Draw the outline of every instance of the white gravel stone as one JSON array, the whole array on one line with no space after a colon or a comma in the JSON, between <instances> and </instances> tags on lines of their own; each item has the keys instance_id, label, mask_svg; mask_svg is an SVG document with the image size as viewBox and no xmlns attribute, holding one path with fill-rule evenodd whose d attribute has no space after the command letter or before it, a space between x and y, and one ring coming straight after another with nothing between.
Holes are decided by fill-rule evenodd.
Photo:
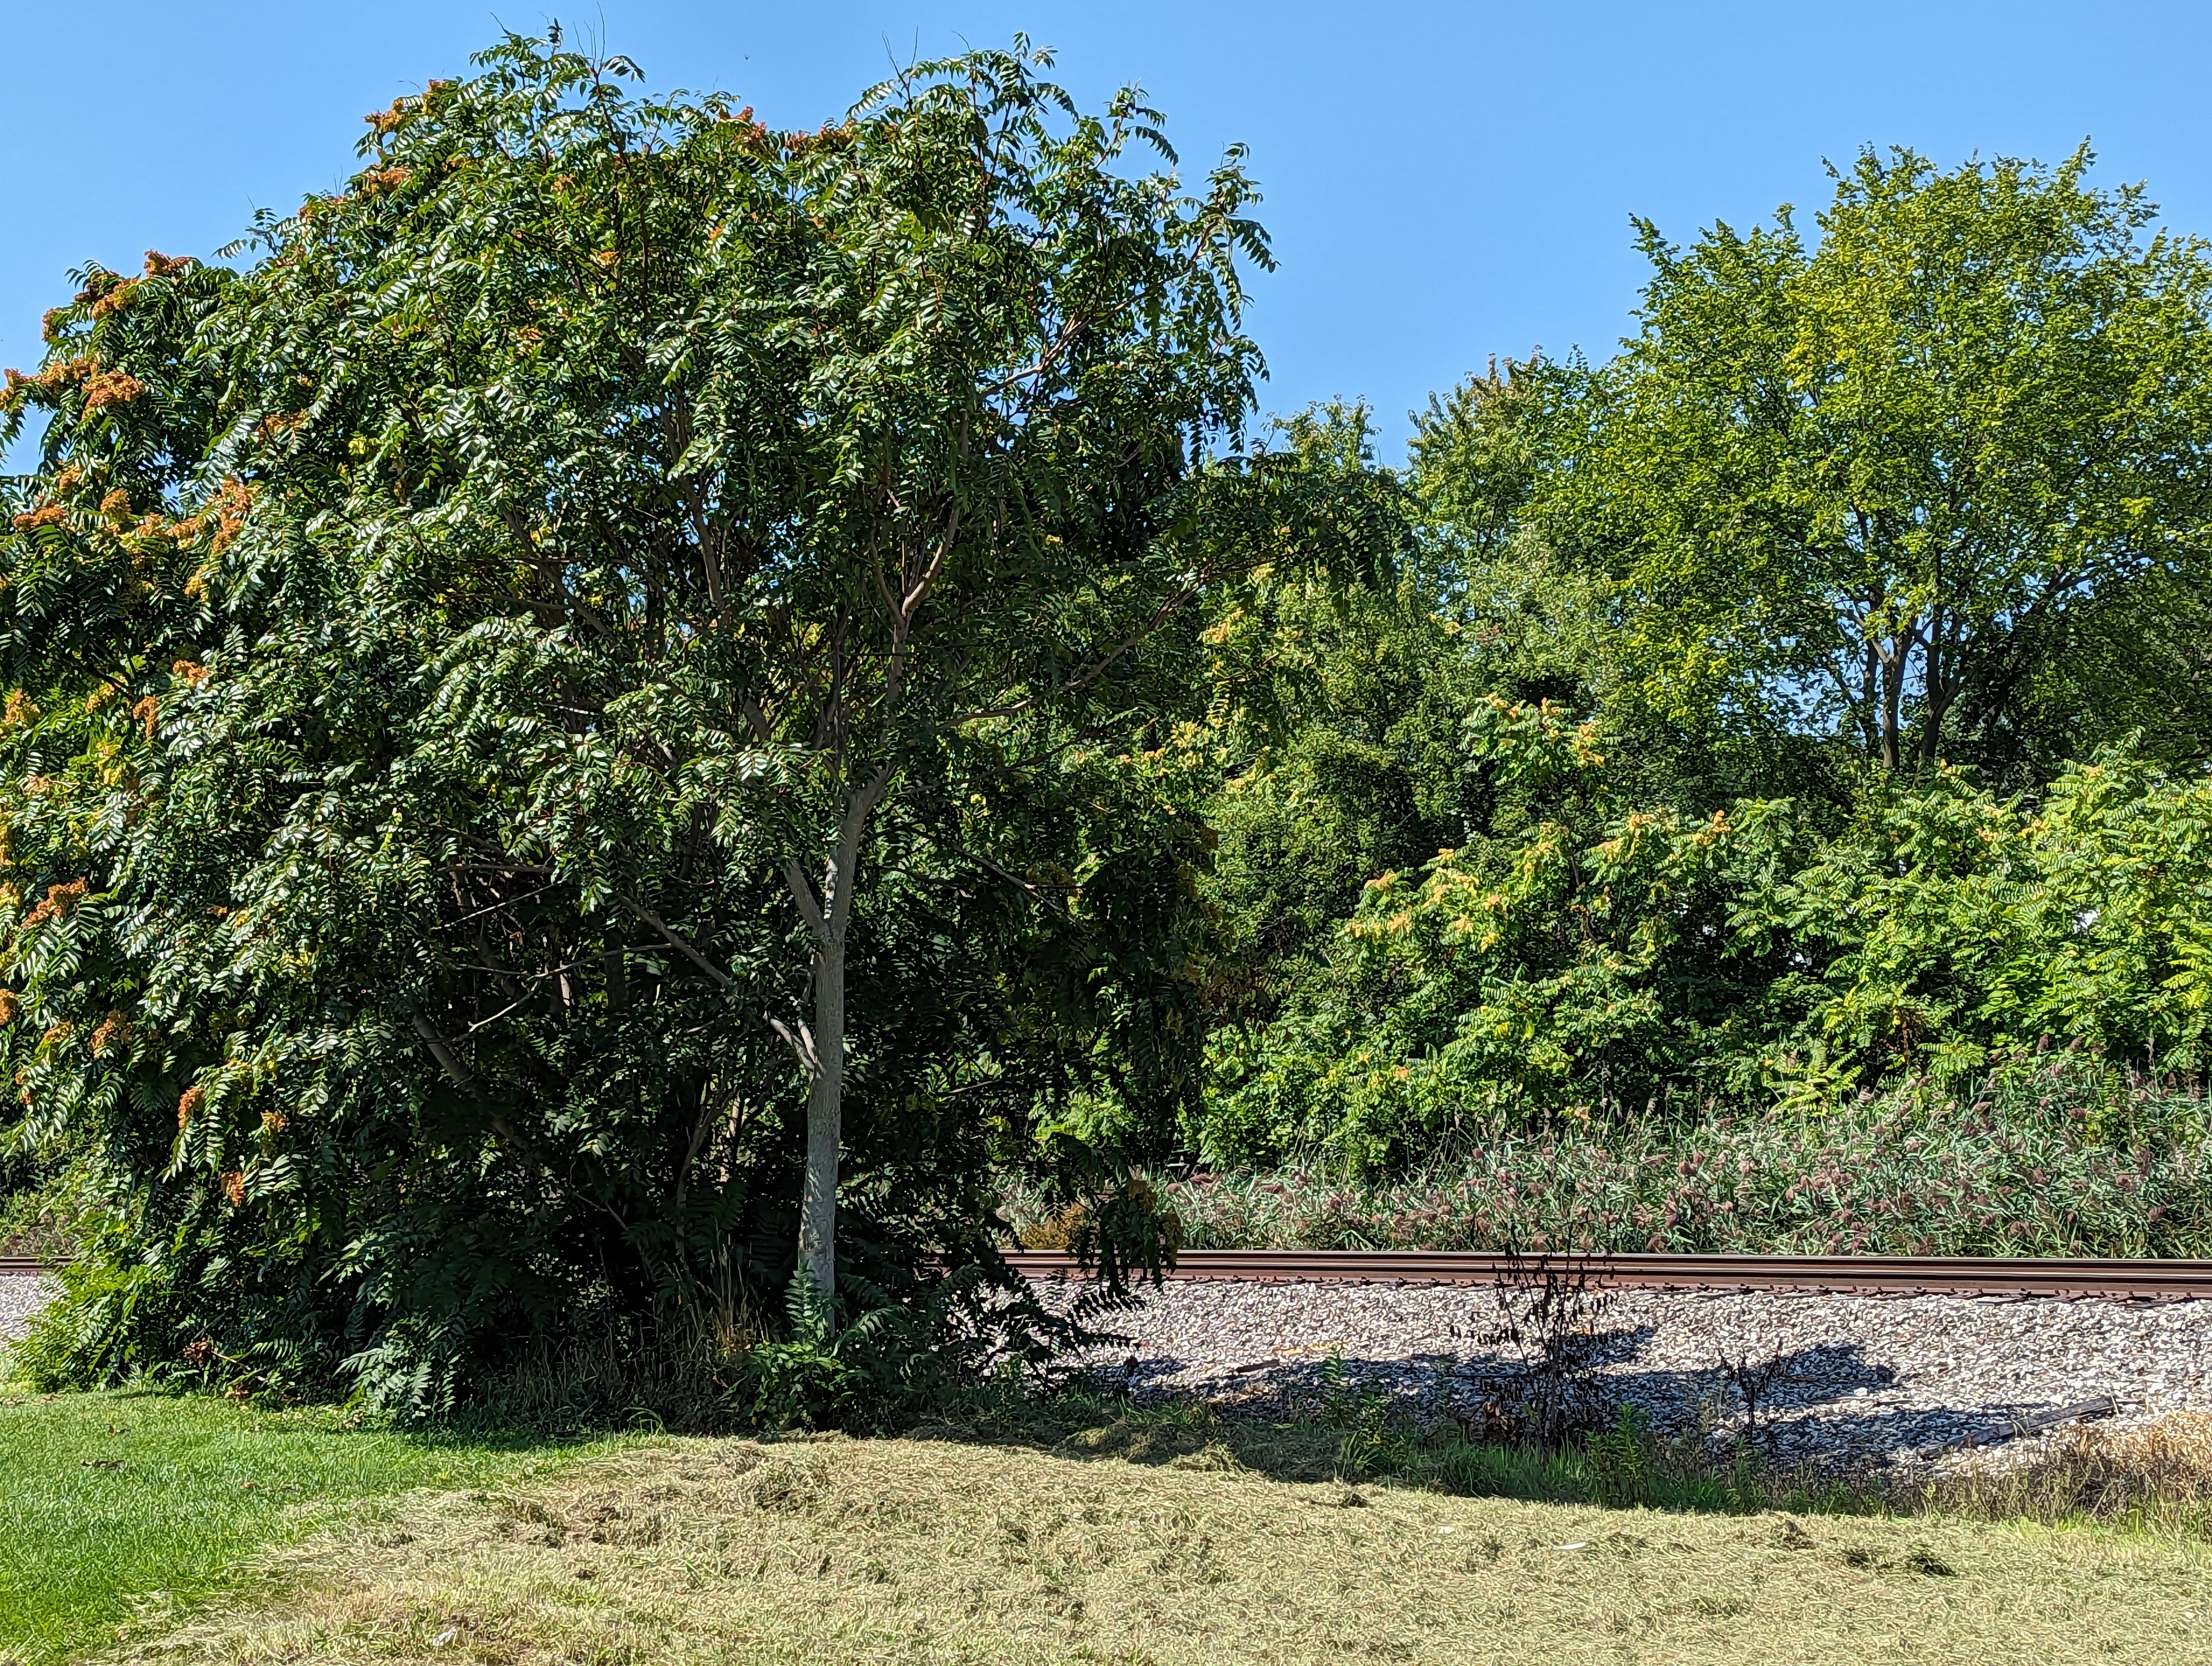
<instances>
[{"instance_id":1,"label":"white gravel stone","mask_svg":"<svg viewBox=\"0 0 2212 1666\"><path fill-rule=\"evenodd\" d=\"M1595 1324L1595 1389L1604 1402L1639 1406L1663 1434L1705 1428L1723 1442L1748 1435L1779 1461L1830 1468L1918 1469L2019 1439L2021 1419L2109 1395L2119 1424L2179 1410L2212 1410L2212 1301L2122 1301L1620 1292ZM1514 1359L1494 1341L1498 1298L1490 1288L1419 1285L1265 1284L1178 1280L1104 1322L1127 1341L1091 1352L1085 1363L1141 1400L1183 1395L1258 1415L1310 1408L1322 1399L1332 1356L1350 1387L1382 1393L1417 1421L1479 1419L1484 1402L1512 1395ZM1762 1362L1779 1359L1754 1428L1722 1353Z\"/></svg>"},{"instance_id":2,"label":"white gravel stone","mask_svg":"<svg viewBox=\"0 0 2212 1666\"><path fill-rule=\"evenodd\" d=\"M15 1340L22 1335L31 1316L56 1292L56 1286L52 1280L35 1275L0 1274L0 1344Z\"/></svg>"}]
</instances>

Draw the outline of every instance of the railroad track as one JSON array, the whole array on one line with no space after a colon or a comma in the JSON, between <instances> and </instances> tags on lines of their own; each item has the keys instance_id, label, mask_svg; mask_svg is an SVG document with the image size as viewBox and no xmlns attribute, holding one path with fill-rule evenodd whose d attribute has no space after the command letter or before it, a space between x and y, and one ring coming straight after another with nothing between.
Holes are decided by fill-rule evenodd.
<instances>
[{"instance_id":1,"label":"railroad track","mask_svg":"<svg viewBox=\"0 0 2212 1666\"><path fill-rule=\"evenodd\" d=\"M1512 1257L1489 1252L1370 1250L1194 1250L1183 1252L1168 1277L1218 1280L1492 1285L1551 1267L1601 1287L2136 1299L2212 1298L2212 1261L1630 1254ZM1006 1256L1015 1269L1040 1280L1081 1276L1073 1256L1056 1251L1015 1251Z\"/></svg>"},{"instance_id":2,"label":"railroad track","mask_svg":"<svg viewBox=\"0 0 2212 1666\"><path fill-rule=\"evenodd\" d=\"M1489 1252L1196 1250L1183 1253L1168 1277L1215 1280L1491 1285L1549 1266L1600 1287L2149 1299L2212 1298L2212 1261L2156 1260L1617 1254L1513 1258ZM1073 1257L1057 1251L1014 1251L1006 1259L1016 1270L1039 1280L1081 1276ZM0 1257L0 1276L35 1274L46 1269L35 1260Z\"/></svg>"}]
</instances>

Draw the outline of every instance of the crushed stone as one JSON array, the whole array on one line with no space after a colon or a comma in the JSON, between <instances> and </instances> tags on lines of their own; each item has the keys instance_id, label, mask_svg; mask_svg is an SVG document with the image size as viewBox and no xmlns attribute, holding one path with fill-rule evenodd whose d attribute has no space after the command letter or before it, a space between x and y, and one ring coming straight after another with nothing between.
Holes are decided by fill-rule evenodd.
<instances>
[{"instance_id":1,"label":"crushed stone","mask_svg":"<svg viewBox=\"0 0 2212 1666\"><path fill-rule=\"evenodd\" d=\"M58 1287L52 1280L35 1274L0 1274L0 1345L22 1336L33 1315L57 1292Z\"/></svg>"},{"instance_id":2,"label":"crushed stone","mask_svg":"<svg viewBox=\"0 0 2212 1666\"><path fill-rule=\"evenodd\" d=\"M1601 1406L1639 1408L1657 1433L1751 1440L1780 1462L1817 1468L1931 1472L1997 1447L2037 1448L2029 1419L2109 1396L2115 1427L2179 1411L2212 1411L2212 1302L1619 1291L1588 1322L1591 1396ZM1264 1283L1175 1280L1099 1322L1122 1339L1087 1351L1081 1362L1095 1379L1142 1402L1187 1396L1228 1414L1291 1416L1317 1410L1333 1392L1376 1395L1415 1423L1475 1425L1526 1382L1517 1353L1498 1341L1499 1296L1487 1286ZM1755 1417L1727 1362L1765 1367Z\"/></svg>"},{"instance_id":3,"label":"crushed stone","mask_svg":"<svg viewBox=\"0 0 2212 1666\"><path fill-rule=\"evenodd\" d=\"M2036 1450L2044 1441L2023 1432L2035 1415L2110 1398L2112 1426L2129 1426L2176 1411L2212 1411L2212 1299L2160 1302L1629 1291L1614 1292L1589 1322L1591 1390L1603 1405L1637 1407L1664 1436L1702 1431L1719 1443L1748 1438L1778 1460L1824 1468L1934 1471L2002 1449ZM1452 1420L1473 1426L1522 1382L1515 1351L1498 1341L1499 1297L1486 1286L1270 1283L1177 1280L1096 1322L1115 1336L1077 1360L1095 1379L1141 1403L1188 1398L1230 1415L1291 1417L1318 1412L1333 1392L1378 1395L1395 1412L1425 1426ZM0 1275L0 1344L18 1338L57 1286L38 1275ZM1727 1365L1729 1360L1769 1367L1755 1418ZM1071 1286L1047 1284L1047 1299L1066 1300Z\"/></svg>"}]
</instances>

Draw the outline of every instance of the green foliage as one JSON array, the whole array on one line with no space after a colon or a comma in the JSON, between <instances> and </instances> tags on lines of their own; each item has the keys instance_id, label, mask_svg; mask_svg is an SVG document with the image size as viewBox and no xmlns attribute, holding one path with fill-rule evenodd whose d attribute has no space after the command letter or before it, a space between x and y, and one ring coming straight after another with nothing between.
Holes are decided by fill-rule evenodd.
<instances>
[{"instance_id":1,"label":"green foliage","mask_svg":"<svg viewBox=\"0 0 2212 1666\"><path fill-rule=\"evenodd\" d=\"M1408 456L1408 483L1421 506L1425 532L1456 562L1468 567L1512 556L1527 510L1556 471L1572 460L1587 368L1578 358L1559 362L1534 356L1525 361L1492 362L1486 372L1468 376L1444 396L1431 394L1425 411L1418 414Z\"/></svg>"},{"instance_id":2,"label":"green foliage","mask_svg":"<svg viewBox=\"0 0 2212 1666\"><path fill-rule=\"evenodd\" d=\"M1596 727L1498 701L1471 728L1470 749L1510 781L1553 797L1559 810L1518 841L1480 841L1436 857L1416 877L1389 871L1370 882L1328 977L1311 980L1275 1021L1218 1035L1203 1150L1215 1162L1271 1162L1316 1152L1367 1170L1445 1135L1465 1144L1498 1123L1764 1102L1813 1110L1906 1076L1963 1077L2055 1036L2109 1059L2195 1074L2209 1065L2212 781L2165 774L2123 752L2066 771L2038 804L1996 798L1946 772L1917 789L1876 788L1848 827L1826 834L1788 801L1745 800L1706 817L1608 808Z\"/></svg>"},{"instance_id":3,"label":"green foliage","mask_svg":"<svg viewBox=\"0 0 2212 1666\"><path fill-rule=\"evenodd\" d=\"M2008 161L1943 172L1910 153L1860 158L1808 240L1788 215L1747 234L1718 225L1683 251L1641 229L1654 269L1638 335L1613 362L1509 361L1430 402L1402 477L1361 462L1401 529L1398 606L1363 596L1269 641L1274 663L1314 653L1260 767L1234 762L1209 817L1224 836L1208 896L1224 912L1206 1104L1190 1140L1212 1163L1330 1162L1364 1173L1550 1118L1705 1116L1715 1106L1814 1110L1918 1076L1961 1078L2051 1035L2138 1069L2205 1070L2204 721L2206 425L2212 381L2212 264L2193 239L2152 236L2142 191L2092 189L2086 150L2051 169ZM1396 678L1356 680L1387 659Z\"/></svg>"},{"instance_id":4,"label":"green foliage","mask_svg":"<svg viewBox=\"0 0 2212 1666\"><path fill-rule=\"evenodd\" d=\"M1290 981L1327 945L1365 879L1385 866L1428 854L1455 824L1457 704L1466 697L1451 604L1415 544L1411 506L1390 475L1374 467L1364 408L1327 406L1284 423L1281 460L1336 526L1338 544L1352 555L1335 567L1261 568L1214 611L1202 634L1210 704L1191 741L1212 766L1203 813L1220 842L1202 892L1217 914L1217 982L1208 993L1215 1016L1270 1012Z\"/></svg>"},{"instance_id":5,"label":"green foliage","mask_svg":"<svg viewBox=\"0 0 2212 1666\"><path fill-rule=\"evenodd\" d=\"M1527 1250L1532 1247L1690 1253L2212 1256L2212 1128L2202 1094L2188 1087L2136 1078L2077 1054L2057 1051L2008 1061L1989 1077L1946 1088L1911 1084L1820 1111L1700 1108L1698 1115L1474 1130L1462 1150L1422 1149L1389 1172L1352 1177L1323 1158L1273 1170L1191 1173L1164 1189L1192 1248Z\"/></svg>"},{"instance_id":6,"label":"green foliage","mask_svg":"<svg viewBox=\"0 0 2212 1666\"><path fill-rule=\"evenodd\" d=\"M896 1310L878 1308L840 1330L830 1302L811 1281L795 1273L787 1299L792 1320L788 1339L765 1342L747 1350L738 1400L744 1416L769 1428L846 1426L848 1419L896 1417L912 1395L912 1382L902 1378L896 1365L927 1361L927 1347L905 1349L903 1360L886 1362L878 1334Z\"/></svg>"},{"instance_id":7,"label":"green foliage","mask_svg":"<svg viewBox=\"0 0 2212 1666\"><path fill-rule=\"evenodd\" d=\"M775 134L722 100L638 100L626 65L511 38L465 82L442 82L377 116L348 188L259 226L244 271L150 257L143 278L96 272L50 321L47 368L9 384L9 410L48 410L44 460L0 549L5 679L6 1053L25 1111L12 1139L70 1153L83 1256L40 1357L78 1381L176 1369L192 1350L419 1410L586 1321L629 1339L775 1311L808 1219L818 1268L836 1230L854 1299L991 1256L992 1174L1025 1171L1067 1201L1114 1195L1131 1158L1161 1148L1194 1091L1200 828L1132 736L1158 724L1194 644L1191 611L1247 567L1299 542L1267 464L1207 460L1242 421L1258 357L1239 330L1240 263L1266 260L1234 155L1189 197L1173 176L1128 168L1130 145L1164 147L1133 93L1079 113L1022 49L916 68L817 134ZM1159 1251L1117 1238L1100 1248L1109 1283ZM1063 1116L1077 1100L1111 1110L1083 1135Z\"/></svg>"},{"instance_id":8,"label":"green foliage","mask_svg":"<svg viewBox=\"0 0 2212 1666\"><path fill-rule=\"evenodd\" d=\"M2212 577L2203 564L2207 423L2212 417L2212 265L2197 240L2140 234L2154 214L2139 188L2092 189L2086 148L2054 168L2003 160L1943 173L1912 152L1863 155L1843 174L1809 247L1787 210L1747 234L1717 224L1685 252L1643 222L1639 240L1655 271L1627 350L1516 427L1547 436L1522 517L1614 584L1626 691L1647 719L1718 745L1725 734L1838 733L1887 766L1948 757L2045 772L2065 755L2120 739L2146 706L2184 757L2204 753L2202 696L2185 693L2188 652L2112 653L2109 623L2178 597L2199 611ZM1452 459L1481 455L1433 413L1424 441Z\"/></svg>"},{"instance_id":9,"label":"green foliage","mask_svg":"<svg viewBox=\"0 0 2212 1666\"><path fill-rule=\"evenodd\" d=\"M1068 1330L1016 1289L996 1251L1007 1195L1121 1288L1173 1256L1179 1223L1147 1176L1178 1157L1350 1173L1663 1123L1631 1162L1543 1151L1585 1187L1546 1234L1671 1243L1688 1206L1647 1184L1688 1123L1753 1109L1813 1133L1726 1155L1795 1178L1703 1199L1709 1231L1813 1232L1824 1121L1953 1082L2014 1079L2051 1037L2106 1065L2201 1085L2212 1067L2211 678L2212 262L2194 240L2153 236L2141 191L2090 188L2086 149L2055 167L1862 156L1819 221L1641 242L1654 267L1638 335L1613 362L1508 361L1429 403L1403 471L1377 465L1364 405L1318 405L1246 441L1260 353L1243 329L1244 274L1270 263L1238 152L1188 191L1138 93L1080 111L1027 46L915 67L816 133L775 133L720 96L649 100L554 36L380 112L347 188L258 223L240 271L150 254L138 277L92 269L46 322L46 362L0 393L5 436L46 416L40 469L0 488L0 1047L10 1079L0 1220L60 1222L80 1255L26 1359L40 1380L354 1389L410 1414L587 1355L638 1369L763 1331L720 1405L760 1422L865 1425L920 1415L992 1345L1020 1359ZM2175 1213L2113 1169L2123 1138L2087 1116L2005 1148L2078 1183L2063 1219L2007 1194L2038 1243L2196 1243L2198 1134L2156 1131ZM1865 1242L1934 1241L1943 1196L1977 1244L1991 1221L1911 1165ZM1444 1213L1472 1242L1527 1222L1474 1191ZM1887 1132L1941 1148L1933 1112Z\"/></svg>"},{"instance_id":10,"label":"green foliage","mask_svg":"<svg viewBox=\"0 0 2212 1666\"><path fill-rule=\"evenodd\" d=\"M970 1266L915 1303L897 1304L883 1298L849 1323L838 1327L832 1307L811 1282L795 1274L787 1298L791 1322L787 1337L757 1344L744 1350L728 1401L742 1426L767 1429L833 1428L857 1433L900 1429L941 1411L985 1378L991 1351L986 1335L956 1323L957 1299L975 1283L981 1268ZM1005 1368L1019 1371L1021 1361L1009 1357Z\"/></svg>"}]
</instances>

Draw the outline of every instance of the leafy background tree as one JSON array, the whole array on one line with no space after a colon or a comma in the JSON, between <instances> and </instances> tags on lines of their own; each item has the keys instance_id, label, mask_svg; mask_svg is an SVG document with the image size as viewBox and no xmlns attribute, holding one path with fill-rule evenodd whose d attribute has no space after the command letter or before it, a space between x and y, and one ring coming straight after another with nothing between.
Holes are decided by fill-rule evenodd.
<instances>
[{"instance_id":1,"label":"leafy background tree","mask_svg":"<svg viewBox=\"0 0 2212 1666\"><path fill-rule=\"evenodd\" d=\"M1748 234L1717 225L1684 252L1638 225L1653 270L1637 334L1615 360L1495 362L1421 413L1407 471L1392 475L1427 589L1419 611L1440 622L1433 664L1379 700L1367 727L1423 738L1422 838L1375 787L1300 800L1284 821L1328 849L1329 921L1245 977L1272 998L1224 1012L1194 1149L1213 1164L1324 1161L1375 1174L1552 1119L1698 1121L1730 1107L1820 1106L1906 1081L1986 1071L2053 1034L2122 1066L2202 1073L2200 933L2209 903L2189 849L2212 731L2204 727L2205 394L2212 376L2205 247L2191 238L2142 235L2153 214L2140 189L2093 189L2086 149L2052 168L2007 161L1942 172L1911 152L1859 157L1808 241L1788 212ZM1242 806L1226 812L1216 885L1250 866L1272 875L1295 851ZM1285 756L1333 745L1342 721L1326 696L1307 698ZM2093 870L2179 910L2153 927L2138 902L2071 889ZM1334 872L1341 851L1370 871L1356 893Z\"/></svg>"},{"instance_id":2,"label":"leafy background tree","mask_svg":"<svg viewBox=\"0 0 2212 1666\"><path fill-rule=\"evenodd\" d=\"M2212 271L2194 240L2137 236L2153 215L2139 188L2091 189L2087 149L2051 169L2006 161L1942 173L1919 155L1863 155L1844 173L1809 249L1789 212L1746 234L1719 225L1680 252L1644 222L1638 238L1654 268L1638 337L1579 391L1589 438L1541 491L1543 524L1613 577L1643 696L1662 713L1734 711L1746 725L1844 733L1890 769L1909 758L2013 762L2027 742L2012 714L2018 690L2069 638L2069 612L2122 608L2136 589L2202 597L2208 478L2202 343L2212 301ZM2108 661L2101 674L2124 684L2132 669Z\"/></svg>"}]
</instances>

